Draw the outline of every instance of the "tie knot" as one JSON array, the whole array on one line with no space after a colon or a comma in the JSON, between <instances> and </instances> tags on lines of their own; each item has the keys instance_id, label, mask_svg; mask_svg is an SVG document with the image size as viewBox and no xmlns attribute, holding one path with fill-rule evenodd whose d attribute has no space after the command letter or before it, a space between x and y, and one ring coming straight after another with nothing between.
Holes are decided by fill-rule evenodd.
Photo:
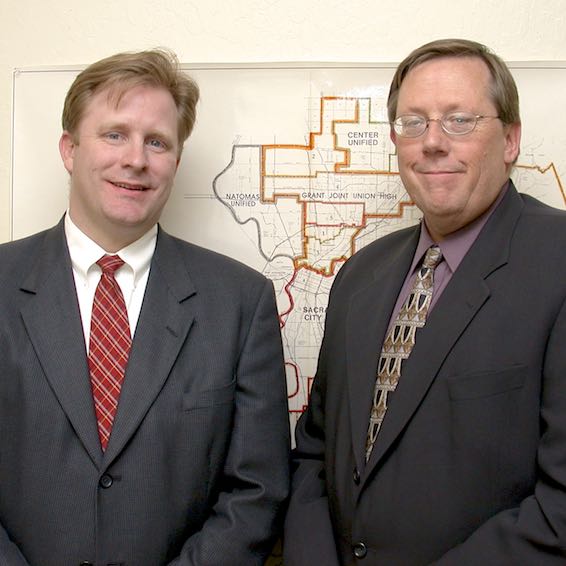
<instances>
[{"instance_id":1,"label":"tie knot","mask_svg":"<svg viewBox=\"0 0 566 566\"><path fill-rule=\"evenodd\" d=\"M438 245L431 245L428 249L424 258L422 266L429 269L434 269L440 262L442 258L442 253Z\"/></svg>"},{"instance_id":2,"label":"tie knot","mask_svg":"<svg viewBox=\"0 0 566 566\"><path fill-rule=\"evenodd\" d=\"M120 268L125 262L117 255L105 255L96 262L102 270L103 273L108 275L113 276L116 270Z\"/></svg>"}]
</instances>

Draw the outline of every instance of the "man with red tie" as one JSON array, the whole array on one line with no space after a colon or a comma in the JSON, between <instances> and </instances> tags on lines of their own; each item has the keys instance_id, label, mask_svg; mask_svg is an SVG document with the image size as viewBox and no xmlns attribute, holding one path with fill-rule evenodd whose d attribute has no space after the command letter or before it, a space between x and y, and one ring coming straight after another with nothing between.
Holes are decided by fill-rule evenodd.
<instances>
[{"instance_id":1,"label":"man with red tie","mask_svg":"<svg viewBox=\"0 0 566 566\"><path fill-rule=\"evenodd\" d=\"M0 247L0 563L4 566L234 566L263 564L276 537L288 488L288 424L282 350L272 284L261 275L237 262L169 236L157 223L170 194L185 142L192 130L199 93L197 85L179 69L175 56L163 50L118 54L94 63L77 76L65 99L60 152L70 178L69 208L60 223L52 229Z\"/></svg>"}]
</instances>

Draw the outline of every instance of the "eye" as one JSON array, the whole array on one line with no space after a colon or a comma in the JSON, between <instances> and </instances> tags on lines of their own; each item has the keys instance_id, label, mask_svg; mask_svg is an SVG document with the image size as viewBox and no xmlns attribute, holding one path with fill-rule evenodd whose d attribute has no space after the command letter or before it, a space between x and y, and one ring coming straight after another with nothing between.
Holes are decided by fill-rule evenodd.
<instances>
[{"instance_id":1,"label":"eye","mask_svg":"<svg viewBox=\"0 0 566 566\"><path fill-rule=\"evenodd\" d=\"M468 126L475 121L475 116L471 114L467 113L454 113L446 116L445 121L449 124L456 126Z\"/></svg>"},{"instance_id":2,"label":"eye","mask_svg":"<svg viewBox=\"0 0 566 566\"><path fill-rule=\"evenodd\" d=\"M121 141L125 138L124 137L121 133L114 131L110 131L112 132L107 132L103 134L104 139L108 141L113 143Z\"/></svg>"},{"instance_id":3,"label":"eye","mask_svg":"<svg viewBox=\"0 0 566 566\"><path fill-rule=\"evenodd\" d=\"M413 116L405 116L403 119L402 123L405 128L417 128L421 127L424 122L424 118L423 118L419 116L415 115Z\"/></svg>"},{"instance_id":4,"label":"eye","mask_svg":"<svg viewBox=\"0 0 566 566\"><path fill-rule=\"evenodd\" d=\"M152 138L147 141L147 144L153 149L159 151L165 151L168 149L168 145L162 140L157 138Z\"/></svg>"}]
</instances>

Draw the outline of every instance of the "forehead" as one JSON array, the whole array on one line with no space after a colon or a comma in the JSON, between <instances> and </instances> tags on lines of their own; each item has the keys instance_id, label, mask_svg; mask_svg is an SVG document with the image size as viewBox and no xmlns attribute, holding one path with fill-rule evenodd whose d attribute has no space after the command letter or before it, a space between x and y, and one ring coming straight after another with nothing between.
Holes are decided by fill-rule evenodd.
<instances>
[{"instance_id":1,"label":"forehead","mask_svg":"<svg viewBox=\"0 0 566 566\"><path fill-rule=\"evenodd\" d=\"M490 86L491 76L488 68L484 61L477 57L439 57L419 64L410 70L405 77L399 90L398 111L416 110L420 107L445 110L456 109L479 111L487 105L491 105Z\"/></svg>"},{"instance_id":2,"label":"forehead","mask_svg":"<svg viewBox=\"0 0 566 566\"><path fill-rule=\"evenodd\" d=\"M123 85L119 84L105 87L94 93L87 101L84 107L81 121L96 113L97 119L106 117L110 118L121 116L125 118L130 117L136 120L152 121L158 123L167 124L177 126L177 109L172 96L165 88L146 84L130 85Z\"/></svg>"}]
</instances>

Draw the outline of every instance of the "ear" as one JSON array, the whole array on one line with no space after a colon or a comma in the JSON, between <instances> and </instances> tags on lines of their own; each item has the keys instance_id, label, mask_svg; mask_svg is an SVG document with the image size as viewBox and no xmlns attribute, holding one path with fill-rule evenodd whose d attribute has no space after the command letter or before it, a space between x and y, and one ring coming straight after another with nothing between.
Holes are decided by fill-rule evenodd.
<instances>
[{"instance_id":1,"label":"ear","mask_svg":"<svg viewBox=\"0 0 566 566\"><path fill-rule=\"evenodd\" d=\"M391 125L390 130L390 138L394 145L396 146L397 144L396 139L397 141L397 136L395 131L393 127Z\"/></svg>"},{"instance_id":2,"label":"ear","mask_svg":"<svg viewBox=\"0 0 566 566\"><path fill-rule=\"evenodd\" d=\"M59 149L62 160L65 167L69 174L72 174L73 168L74 155L76 144L73 137L69 132L64 130L59 141Z\"/></svg>"},{"instance_id":3,"label":"ear","mask_svg":"<svg viewBox=\"0 0 566 566\"><path fill-rule=\"evenodd\" d=\"M184 148L184 144L180 144L180 148L178 150L176 164L176 173L177 171L181 161L182 153Z\"/></svg>"},{"instance_id":4,"label":"ear","mask_svg":"<svg viewBox=\"0 0 566 566\"><path fill-rule=\"evenodd\" d=\"M506 125L505 138L504 160L507 165L513 164L517 159L520 151L521 129L521 123L513 123L515 124Z\"/></svg>"}]
</instances>

